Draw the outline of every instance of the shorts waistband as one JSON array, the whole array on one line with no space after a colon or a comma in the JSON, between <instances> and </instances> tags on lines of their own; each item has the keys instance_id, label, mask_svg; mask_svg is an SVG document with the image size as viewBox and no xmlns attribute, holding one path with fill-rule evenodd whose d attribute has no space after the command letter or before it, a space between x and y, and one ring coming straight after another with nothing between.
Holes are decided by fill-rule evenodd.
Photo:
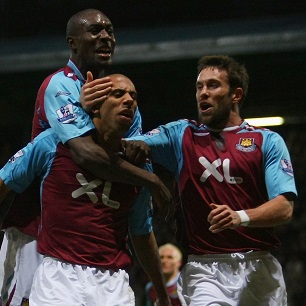
<instances>
[{"instance_id":1,"label":"shorts waistband","mask_svg":"<svg viewBox=\"0 0 306 306\"><path fill-rule=\"evenodd\" d=\"M99 267L100 266L95 266L91 265L74 263L68 262L64 260L53 257L52 256L44 255L43 260L43 262L56 262L62 265L69 265L73 267L80 267L84 270L85 269L93 269L101 271L103 273L107 272L108 270L110 274L116 273L122 271L126 271L125 269L121 268L116 269Z\"/></svg>"},{"instance_id":2,"label":"shorts waistband","mask_svg":"<svg viewBox=\"0 0 306 306\"><path fill-rule=\"evenodd\" d=\"M266 251L250 251L246 252L239 252L233 253L219 254L215 254L195 255L189 255L188 258L188 262L194 262L192 261L201 262L214 261L219 259L226 260L242 260L240 261L251 259L256 259L266 257L267 255L271 255L270 252Z\"/></svg>"}]
</instances>

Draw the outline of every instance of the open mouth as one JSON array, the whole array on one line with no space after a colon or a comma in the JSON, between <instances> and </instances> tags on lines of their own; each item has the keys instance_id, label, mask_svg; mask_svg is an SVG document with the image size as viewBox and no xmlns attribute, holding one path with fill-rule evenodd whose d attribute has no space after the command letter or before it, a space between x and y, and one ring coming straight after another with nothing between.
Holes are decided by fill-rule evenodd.
<instances>
[{"instance_id":1,"label":"open mouth","mask_svg":"<svg viewBox=\"0 0 306 306\"><path fill-rule=\"evenodd\" d=\"M199 108L201 111L202 112L206 112L210 110L211 108L212 110L212 105L206 102L202 102L201 104L200 102Z\"/></svg>"},{"instance_id":2,"label":"open mouth","mask_svg":"<svg viewBox=\"0 0 306 306\"><path fill-rule=\"evenodd\" d=\"M112 50L108 47L101 47L96 49L96 53L104 57L111 57L112 53Z\"/></svg>"},{"instance_id":3,"label":"open mouth","mask_svg":"<svg viewBox=\"0 0 306 306\"><path fill-rule=\"evenodd\" d=\"M134 114L132 110L125 110L123 111L122 111L118 114L121 116L125 117L125 118L133 120Z\"/></svg>"}]
</instances>

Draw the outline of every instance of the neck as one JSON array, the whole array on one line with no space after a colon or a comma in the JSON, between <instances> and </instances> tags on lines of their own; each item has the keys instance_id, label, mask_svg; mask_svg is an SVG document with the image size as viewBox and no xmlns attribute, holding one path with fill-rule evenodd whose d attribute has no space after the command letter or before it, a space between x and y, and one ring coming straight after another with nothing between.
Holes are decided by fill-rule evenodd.
<instances>
[{"instance_id":1,"label":"neck","mask_svg":"<svg viewBox=\"0 0 306 306\"><path fill-rule=\"evenodd\" d=\"M105 76L105 72L106 71L102 70L98 73L98 78L101 78Z\"/></svg>"},{"instance_id":2,"label":"neck","mask_svg":"<svg viewBox=\"0 0 306 306\"><path fill-rule=\"evenodd\" d=\"M225 126L225 128L237 126L241 125L241 124L243 121L243 119L239 117L235 117L237 118L233 118L233 120L228 121L228 122Z\"/></svg>"},{"instance_id":3,"label":"neck","mask_svg":"<svg viewBox=\"0 0 306 306\"><path fill-rule=\"evenodd\" d=\"M228 117L227 123L225 127L228 127L239 126L243 121L239 113L239 109L237 104L234 104L233 109L230 113L229 118Z\"/></svg>"},{"instance_id":4,"label":"neck","mask_svg":"<svg viewBox=\"0 0 306 306\"><path fill-rule=\"evenodd\" d=\"M205 125L208 127L208 128L216 130L222 130L226 128L232 127L239 126L243 121L239 114L232 112L231 112L228 117L224 119L225 120L221 122L221 121L216 124L217 123L210 125L209 123Z\"/></svg>"},{"instance_id":5,"label":"neck","mask_svg":"<svg viewBox=\"0 0 306 306\"><path fill-rule=\"evenodd\" d=\"M121 151L121 140L123 137L125 132L112 131L110 130L103 132L96 130L93 138L96 143L104 148L109 150L114 153Z\"/></svg>"},{"instance_id":6,"label":"neck","mask_svg":"<svg viewBox=\"0 0 306 306\"><path fill-rule=\"evenodd\" d=\"M96 79L104 77L105 73L105 71L103 70L99 70L92 68L87 68L82 70L85 70L81 72L83 73L82 74L86 76L87 75L87 71L91 71L92 75L93 75L93 79Z\"/></svg>"},{"instance_id":7,"label":"neck","mask_svg":"<svg viewBox=\"0 0 306 306\"><path fill-rule=\"evenodd\" d=\"M164 278L166 283L167 283L173 280L177 277L178 273L178 272L173 274L167 275L169 274L164 274Z\"/></svg>"},{"instance_id":8,"label":"neck","mask_svg":"<svg viewBox=\"0 0 306 306\"><path fill-rule=\"evenodd\" d=\"M89 66L76 58L72 56L70 59L76 66L79 70L85 79L87 78L87 72L89 71L93 74L93 78L95 79L103 77L105 75L105 71L104 68L95 66Z\"/></svg>"}]
</instances>

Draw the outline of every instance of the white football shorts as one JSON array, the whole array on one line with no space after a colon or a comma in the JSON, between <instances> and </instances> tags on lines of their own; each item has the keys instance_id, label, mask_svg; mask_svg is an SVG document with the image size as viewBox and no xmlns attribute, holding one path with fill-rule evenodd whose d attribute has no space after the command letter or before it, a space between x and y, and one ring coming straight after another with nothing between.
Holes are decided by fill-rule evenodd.
<instances>
[{"instance_id":1,"label":"white football shorts","mask_svg":"<svg viewBox=\"0 0 306 306\"><path fill-rule=\"evenodd\" d=\"M188 256L188 261L181 273L178 284L178 293L183 306L222 306L283 306L287 305L287 294L281 266L277 259L268 252L249 252L247 253L217 254L198 256L194 255Z\"/></svg>"},{"instance_id":2,"label":"white football shorts","mask_svg":"<svg viewBox=\"0 0 306 306\"><path fill-rule=\"evenodd\" d=\"M42 263L35 272L30 298L30 305L33 306L89 306L135 306L135 298L133 290L129 285L129 274L124 270L114 271L67 263L51 257L45 257Z\"/></svg>"},{"instance_id":3,"label":"white football shorts","mask_svg":"<svg viewBox=\"0 0 306 306\"><path fill-rule=\"evenodd\" d=\"M1 247L0 254L0 280L2 304L8 306L19 306L28 305L29 296L34 274L37 268L44 258L37 251L37 243L34 237L24 234L15 228L12 227L5 230L5 233Z\"/></svg>"}]
</instances>

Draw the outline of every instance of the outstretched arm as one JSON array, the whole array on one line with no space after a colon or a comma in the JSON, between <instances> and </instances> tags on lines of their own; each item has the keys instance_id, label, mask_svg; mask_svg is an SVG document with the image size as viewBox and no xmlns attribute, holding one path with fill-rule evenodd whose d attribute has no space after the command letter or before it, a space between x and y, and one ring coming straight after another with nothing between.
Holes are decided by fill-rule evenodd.
<instances>
[{"instance_id":1,"label":"outstretched arm","mask_svg":"<svg viewBox=\"0 0 306 306\"><path fill-rule=\"evenodd\" d=\"M79 165L101 179L116 182L146 187L151 193L158 206L162 207L167 204L171 203L172 199L170 192L158 177L158 176L143 169L133 165L114 154L109 152L96 144L94 142L90 135L71 139L67 143L71 150L73 160Z\"/></svg>"},{"instance_id":2,"label":"outstretched arm","mask_svg":"<svg viewBox=\"0 0 306 306\"><path fill-rule=\"evenodd\" d=\"M69 147L74 161L80 166L101 179L111 181L146 187L151 193L158 205L162 206L171 202L171 196L169 191L166 187L156 175L139 168L132 164L144 160L142 150L138 151L134 150L134 155L130 153L129 162L126 161L114 154L95 144L90 135L73 138L67 141ZM112 85L109 78L105 77L94 80L90 70L87 74L87 80L81 90L80 99L83 108L89 113L95 111L95 106L104 101Z\"/></svg>"},{"instance_id":3,"label":"outstretched arm","mask_svg":"<svg viewBox=\"0 0 306 306\"><path fill-rule=\"evenodd\" d=\"M152 282L157 293L158 297L158 306L171 306L171 302L169 297L167 291L164 279L162 272L159 254L154 234L152 231L149 235L140 235L142 236L131 235L131 239L139 262L148 276Z\"/></svg>"},{"instance_id":4,"label":"outstretched arm","mask_svg":"<svg viewBox=\"0 0 306 306\"><path fill-rule=\"evenodd\" d=\"M256 208L248 209L244 211L249 219L248 227L272 227L288 223L291 220L293 212L293 201L291 201L284 195L279 195L273 199L266 202ZM213 203L211 205L212 210L208 216L208 221L211 225L209 230L214 233L217 233L226 229L232 229L236 228L241 225L241 218L238 212L233 210L226 205L220 205Z\"/></svg>"}]
</instances>

